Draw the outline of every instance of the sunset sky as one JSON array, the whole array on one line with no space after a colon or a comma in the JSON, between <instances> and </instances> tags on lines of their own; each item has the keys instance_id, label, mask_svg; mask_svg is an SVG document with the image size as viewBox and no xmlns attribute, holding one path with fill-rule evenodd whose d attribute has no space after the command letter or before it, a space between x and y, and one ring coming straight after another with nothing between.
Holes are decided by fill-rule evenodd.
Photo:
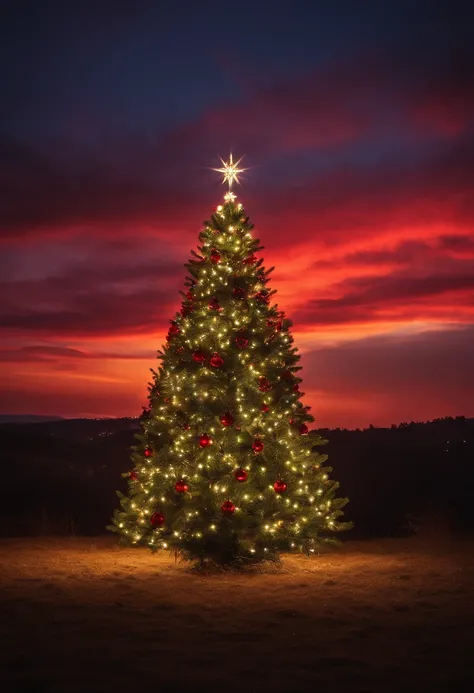
<instances>
[{"instance_id":1,"label":"sunset sky","mask_svg":"<svg viewBox=\"0 0 474 693\"><path fill-rule=\"evenodd\" d=\"M210 170L232 151L248 169L237 192L264 247L265 266L276 266L272 282L280 305L294 322L294 339L302 354L304 403L312 405L317 426L365 427L454 415L474 416L474 20L458 2L390 1L167 3L163 2L7 2L1 18L0 225L0 413L94 416L138 415L146 399L146 386L171 318L179 308L187 258L201 227L225 192L219 175Z\"/></svg>"}]
</instances>

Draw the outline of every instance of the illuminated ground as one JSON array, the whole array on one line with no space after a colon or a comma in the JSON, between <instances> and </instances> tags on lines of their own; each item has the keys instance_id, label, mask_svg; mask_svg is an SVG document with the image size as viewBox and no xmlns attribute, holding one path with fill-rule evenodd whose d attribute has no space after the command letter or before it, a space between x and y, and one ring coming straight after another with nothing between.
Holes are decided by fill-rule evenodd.
<instances>
[{"instance_id":1,"label":"illuminated ground","mask_svg":"<svg viewBox=\"0 0 474 693\"><path fill-rule=\"evenodd\" d=\"M474 545L468 542L423 544L418 540L347 543L341 553L285 559L278 573L249 575L222 574L209 576L191 574L170 556L153 556L144 550L118 550L112 537L98 540L66 539L5 540L0 542L1 665L7 692L46 690L50 693L152 692L191 691L255 692L342 691L360 692L465 691L474 680L472 669L474 638Z\"/></svg>"}]
</instances>

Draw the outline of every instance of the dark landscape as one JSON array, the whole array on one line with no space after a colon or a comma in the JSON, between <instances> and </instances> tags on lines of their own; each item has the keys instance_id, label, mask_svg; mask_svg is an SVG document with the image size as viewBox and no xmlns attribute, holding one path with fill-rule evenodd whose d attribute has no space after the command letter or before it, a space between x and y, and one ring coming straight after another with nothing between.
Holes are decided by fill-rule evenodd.
<instances>
[{"instance_id":1,"label":"dark landscape","mask_svg":"<svg viewBox=\"0 0 474 693\"><path fill-rule=\"evenodd\" d=\"M343 536L343 547L309 558L284 556L281 565L242 574L227 572L196 574L170 554L153 555L145 550L119 548L117 539L104 530L116 503L114 488L124 488L120 473L128 469L129 449L138 428L138 419L45 421L36 423L1 424L3 480L13 492L4 495L0 545L2 630L1 674L7 691L106 691L155 687L159 691L271 691L285 693L313 690L390 691L467 691L474 681L471 664L474 608L473 468L474 420L458 417L381 429L319 431L330 439L327 449L344 492L352 499L346 513L356 526Z\"/></svg>"},{"instance_id":2,"label":"dark landscape","mask_svg":"<svg viewBox=\"0 0 474 693\"><path fill-rule=\"evenodd\" d=\"M315 429L330 442L322 450L329 455L329 465L334 467L334 478L341 483L341 494L350 498L345 515L354 522L354 529L344 533L342 540L411 535L421 533L451 533L461 535L474 531L474 517L472 511L474 487L474 419L458 416L422 423L412 422L386 428L371 427L361 430ZM126 481L119 476L130 469L130 448L140 427L139 419L63 419L33 423L0 423L2 474L15 493L7 494L1 506L1 536L81 535L96 536L103 534L117 503L116 490L126 491Z\"/></svg>"}]
</instances>

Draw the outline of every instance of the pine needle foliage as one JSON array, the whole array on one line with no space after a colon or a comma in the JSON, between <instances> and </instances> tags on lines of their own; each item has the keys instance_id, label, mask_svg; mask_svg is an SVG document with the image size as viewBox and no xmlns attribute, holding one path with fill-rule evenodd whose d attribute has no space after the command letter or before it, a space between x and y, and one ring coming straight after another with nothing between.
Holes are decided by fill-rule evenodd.
<instances>
[{"instance_id":1,"label":"pine needle foliage","mask_svg":"<svg viewBox=\"0 0 474 693\"><path fill-rule=\"evenodd\" d=\"M122 475L128 479L128 494L119 494L121 508L115 511L110 529L120 534L122 543L170 550L201 565L240 566L278 560L281 552L313 553L320 543L335 542L335 534L352 526L340 519L347 500L336 495L339 484L331 479L326 455L319 450L327 441L307 426L314 420L302 399L299 357L291 332L292 323L275 302L269 279L273 268L265 269L259 240L252 235L252 227L242 205L230 199L216 209L201 231L197 251L191 251L180 311L172 319L165 345L158 353L160 366L152 371L147 408L141 418L142 430L133 449L131 470Z\"/></svg>"}]
</instances>

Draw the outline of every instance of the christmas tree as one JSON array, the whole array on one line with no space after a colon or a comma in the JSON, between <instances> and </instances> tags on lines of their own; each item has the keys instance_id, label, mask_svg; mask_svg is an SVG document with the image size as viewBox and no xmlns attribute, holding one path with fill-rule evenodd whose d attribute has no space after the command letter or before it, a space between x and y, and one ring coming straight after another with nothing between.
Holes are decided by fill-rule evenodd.
<instances>
[{"instance_id":1,"label":"christmas tree","mask_svg":"<svg viewBox=\"0 0 474 693\"><path fill-rule=\"evenodd\" d=\"M220 170L229 186L222 205L217 207L199 235L198 252L191 251L181 309L171 321L165 345L158 353L161 363L149 386L148 407L141 418L142 429L132 455L134 468L123 476L128 477L128 495L118 492L122 509L115 512L111 529L121 535L121 543L173 550L189 559L220 564L245 564L278 559L281 552L314 552L320 542L334 541L333 534L351 526L339 520L347 500L336 496L338 484L329 478L330 467L324 466L328 456L318 451L327 441L307 427L314 419L301 401L299 356L290 331L292 323L272 300L276 291L269 289L269 276L273 269L265 269L259 253L263 248L251 232L253 227L231 188L243 169L230 157Z\"/></svg>"}]
</instances>

